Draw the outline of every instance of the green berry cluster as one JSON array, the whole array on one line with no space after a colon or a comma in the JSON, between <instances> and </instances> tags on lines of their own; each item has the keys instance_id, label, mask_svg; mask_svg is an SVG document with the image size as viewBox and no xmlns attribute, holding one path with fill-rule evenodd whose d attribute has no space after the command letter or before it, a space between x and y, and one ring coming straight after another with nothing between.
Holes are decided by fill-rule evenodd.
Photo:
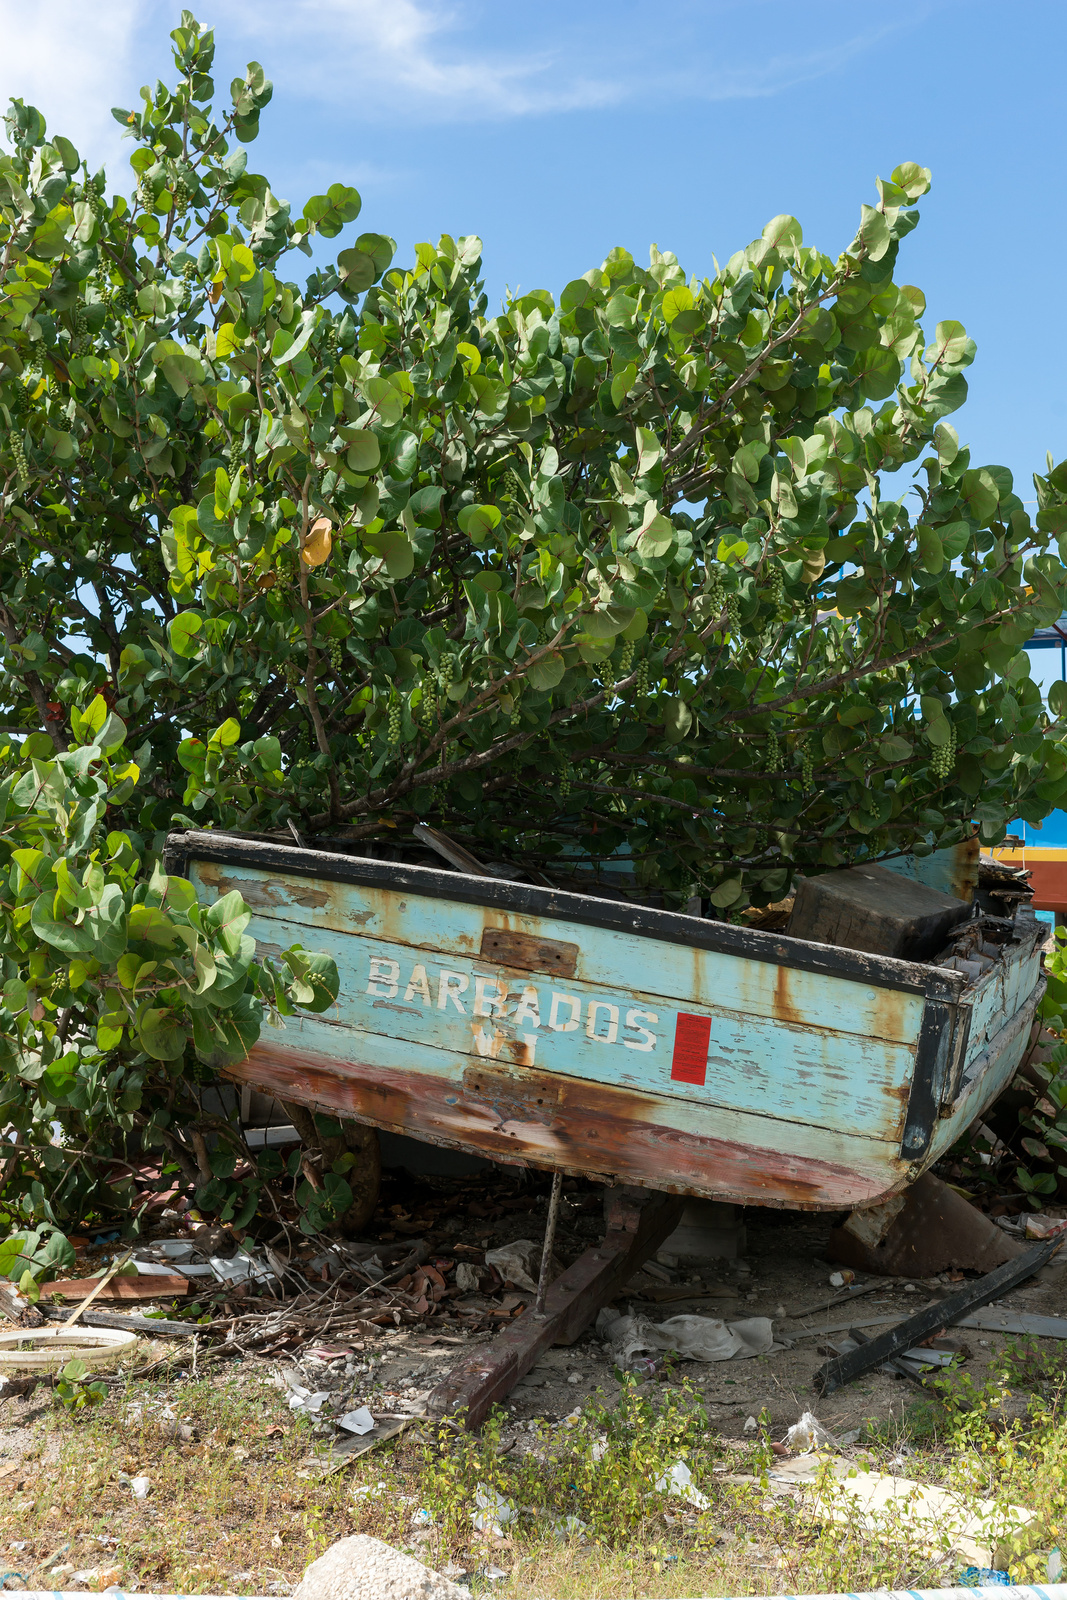
<instances>
[{"instance_id":1,"label":"green berry cluster","mask_svg":"<svg viewBox=\"0 0 1067 1600\"><path fill-rule=\"evenodd\" d=\"M740 609L740 601L737 593L732 593L726 598L727 630L733 635L739 634L741 628Z\"/></svg>"},{"instance_id":2,"label":"green berry cluster","mask_svg":"<svg viewBox=\"0 0 1067 1600\"><path fill-rule=\"evenodd\" d=\"M28 483L30 475L28 463L21 436L17 432L13 432L10 437L13 456L14 456L18 480L20 484Z\"/></svg>"},{"instance_id":3,"label":"green berry cluster","mask_svg":"<svg viewBox=\"0 0 1067 1600\"><path fill-rule=\"evenodd\" d=\"M401 740L401 713L399 697L395 689L390 689L388 705L387 742L390 750L396 750Z\"/></svg>"},{"instance_id":4,"label":"green berry cluster","mask_svg":"<svg viewBox=\"0 0 1067 1600\"><path fill-rule=\"evenodd\" d=\"M774 773L780 771L782 764L782 758L780 742L777 733L772 730L768 736L766 748L766 766L768 771Z\"/></svg>"},{"instance_id":5,"label":"green berry cluster","mask_svg":"<svg viewBox=\"0 0 1067 1600\"><path fill-rule=\"evenodd\" d=\"M949 740L945 743L932 746L931 770L936 778L942 782L949 778L956 768L957 736L954 724L949 720Z\"/></svg>"},{"instance_id":6,"label":"green berry cluster","mask_svg":"<svg viewBox=\"0 0 1067 1600\"><path fill-rule=\"evenodd\" d=\"M437 703L436 684L434 678L429 674L425 674L421 681L422 695L420 713L423 728L428 734L433 731L437 717Z\"/></svg>"},{"instance_id":7,"label":"green berry cluster","mask_svg":"<svg viewBox=\"0 0 1067 1600\"><path fill-rule=\"evenodd\" d=\"M559 781L559 790L561 798L565 799L568 798L572 790L573 778L573 772L570 762L565 762L561 769Z\"/></svg>"},{"instance_id":8,"label":"green berry cluster","mask_svg":"<svg viewBox=\"0 0 1067 1600\"><path fill-rule=\"evenodd\" d=\"M715 570L708 583L707 592L710 618L718 618L722 611L725 597L724 588L721 575Z\"/></svg>"},{"instance_id":9,"label":"green berry cluster","mask_svg":"<svg viewBox=\"0 0 1067 1600\"><path fill-rule=\"evenodd\" d=\"M797 754L800 764L802 789L809 791L814 787L814 763L808 741L806 738L797 745Z\"/></svg>"},{"instance_id":10,"label":"green berry cluster","mask_svg":"<svg viewBox=\"0 0 1067 1600\"><path fill-rule=\"evenodd\" d=\"M172 190L174 212L179 219L184 217L188 209L191 196L189 185L183 177L179 177Z\"/></svg>"},{"instance_id":11,"label":"green berry cluster","mask_svg":"<svg viewBox=\"0 0 1067 1600\"><path fill-rule=\"evenodd\" d=\"M771 569L770 580L770 597L772 605L776 611L782 610L785 602L785 590L784 575L780 566L776 565Z\"/></svg>"},{"instance_id":12,"label":"green berry cluster","mask_svg":"<svg viewBox=\"0 0 1067 1600\"><path fill-rule=\"evenodd\" d=\"M624 644L619 664L619 678L624 679L630 675L632 669L634 654L634 644L633 640L626 640Z\"/></svg>"},{"instance_id":13,"label":"green berry cluster","mask_svg":"<svg viewBox=\"0 0 1067 1600\"><path fill-rule=\"evenodd\" d=\"M283 675L286 683L290 689L296 689L300 676L295 662L290 659L285 662L283 670Z\"/></svg>"},{"instance_id":14,"label":"green berry cluster","mask_svg":"<svg viewBox=\"0 0 1067 1600\"><path fill-rule=\"evenodd\" d=\"M649 690L649 665L647 656L643 656L638 663L635 674L633 689L634 700L641 700L647 697Z\"/></svg>"},{"instance_id":15,"label":"green berry cluster","mask_svg":"<svg viewBox=\"0 0 1067 1600\"><path fill-rule=\"evenodd\" d=\"M450 655L443 655L440 660L437 671L437 678L442 699L446 696L454 678L454 661Z\"/></svg>"},{"instance_id":16,"label":"green berry cluster","mask_svg":"<svg viewBox=\"0 0 1067 1600\"><path fill-rule=\"evenodd\" d=\"M335 675L340 676L343 666L343 641L335 639L330 642L328 651L329 659Z\"/></svg>"}]
</instances>

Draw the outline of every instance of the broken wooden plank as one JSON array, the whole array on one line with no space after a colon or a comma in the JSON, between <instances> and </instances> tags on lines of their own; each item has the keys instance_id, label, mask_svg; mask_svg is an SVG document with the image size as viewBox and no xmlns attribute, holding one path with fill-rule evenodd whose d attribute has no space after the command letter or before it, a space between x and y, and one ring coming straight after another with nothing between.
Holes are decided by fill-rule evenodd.
<instances>
[{"instance_id":1,"label":"broken wooden plank","mask_svg":"<svg viewBox=\"0 0 1067 1600\"><path fill-rule=\"evenodd\" d=\"M187 1295L191 1288L189 1280L177 1274L157 1275L147 1276L116 1276L101 1290L102 1298L117 1300L152 1300L173 1298ZM43 1291L46 1296L58 1296L66 1300L83 1300L95 1294L105 1280L99 1277L58 1281L46 1284Z\"/></svg>"},{"instance_id":2,"label":"broken wooden plank","mask_svg":"<svg viewBox=\"0 0 1067 1600\"><path fill-rule=\"evenodd\" d=\"M1030 1277L1046 1263L1064 1241L1061 1236L1040 1245L989 1273L952 1295L931 1304L854 1351L826 1362L813 1376L815 1393L829 1394L858 1376L916 1345L940 1328L954 1325L960 1318L999 1297Z\"/></svg>"},{"instance_id":3,"label":"broken wooden plank","mask_svg":"<svg viewBox=\"0 0 1067 1600\"><path fill-rule=\"evenodd\" d=\"M169 1319L98 1311L94 1308L82 1315L80 1320L88 1326L117 1328L144 1334L189 1337L204 1331L203 1325L192 1322L185 1322ZM60 1307L46 1308L45 1314L53 1321L66 1321L72 1312Z\"/></svg>"},{"instance_id":4,"label":"broken wooden plank","mask_svg":"<svg viewBox=\"0 0 1067 1600\"><path fill-rule=\"evenodd\" d=\"M430 1417L454 1419L472 1429L481 1425L493 1405L503 1400L551 1344L571 1344L673 1230L684 1206L684 1197L625 1187L609 1190L605 1202L606 1237L599 1245L587 1250L548 1287L543 1316L528 1310L487 1345L466 1357L430 1395L427 1407Z\"/></svg>"}]
</instances>

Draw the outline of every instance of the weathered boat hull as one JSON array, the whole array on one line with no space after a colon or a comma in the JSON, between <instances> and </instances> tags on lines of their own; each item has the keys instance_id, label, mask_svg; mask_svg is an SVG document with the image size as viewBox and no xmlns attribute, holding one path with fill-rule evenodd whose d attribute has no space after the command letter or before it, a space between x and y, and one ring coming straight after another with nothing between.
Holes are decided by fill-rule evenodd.
<instances>
[{"instance_id":1,"label":"weathered boat hull","mask_svg":"<svg viewBox=\"0 0 1067 1600\"><path fill-rule=\"evenodd\" d=\"M225 835L184 834L169 841L167 862L190 877L205 900L238 888L255 914L250 928L265 955L297 942L332 954L341 972L341 998L332 1012L267 1028L248 1059L227 1073L262 1090L364 1122L489 1157L672 1191L771 1206L840 1210L873 1205L918 1175L1001 1090L1021 1060L1037 999L1042 930L1031 922L983 981L970 985L958 971L882 958L623 903L429 869L269 845Z\"/></svg>"}]
</instances>

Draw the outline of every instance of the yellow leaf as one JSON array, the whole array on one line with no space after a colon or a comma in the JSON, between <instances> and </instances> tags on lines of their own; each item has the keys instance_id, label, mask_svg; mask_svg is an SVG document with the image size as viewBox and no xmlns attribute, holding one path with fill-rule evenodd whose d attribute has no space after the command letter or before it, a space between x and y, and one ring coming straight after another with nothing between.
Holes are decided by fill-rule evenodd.
<instances>
[{"instance_id":1,"label":"yellow leaf","mask_svg":"<svg viewBox=\"0 0 1067 1600\"><path fill-rule=\"evenodd\" d=\"M310 567L320 566L328 560L332 549L332 524L328 518L319 518L313 524L305 540L301 554L304 564Z\"/></svg>"}]
</instances>

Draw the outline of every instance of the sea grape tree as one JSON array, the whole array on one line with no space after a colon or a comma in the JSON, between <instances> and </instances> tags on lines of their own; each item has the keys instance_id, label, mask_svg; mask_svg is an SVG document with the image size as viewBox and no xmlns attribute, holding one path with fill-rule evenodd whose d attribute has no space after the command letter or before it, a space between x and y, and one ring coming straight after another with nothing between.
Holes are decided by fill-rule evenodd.
<instances>
[{"instance_id":1,"label":"sea grape tree","mask_svg":"<svg viewBox=\"0 0 1067 1600\"><path fill-rule=\"evenodd\" d=\"M700 891L725 913L783 893L793 871L945 844L977 824L991 842L1014 814L1037 816L1060 799L1067 769L1055 722L1026 673L1025 638L1062 611L1065 467L1037 480L1042 509L1031 520L1004 467L973 465L946 418L963 403L974 344L956 322L923 333L924 296L895 275L930 174L910 162L897 167L840 255L804 245L799 222L783 215L713 273L691 277L655 246L646 269L621 248L560 291L526 293L489 316L476 238L421 245L403 269L384 235L346 233L361 207L357 192L337 184L295 213L246 162L271 87L256 63L233 85L226 115L211 114L213 39L187 13L172 36L179 79L117 115L132 137L136 194L112 196L33 110L14 104L3 171L5 232L3 631L9 720L64 740L71 710L103 691L128 723L152 798L135 800L137 827L156 840L177 818L369 841L435 819L500 857L566 878L612 858L669 901ZM300 249L320 263L290 279Z\"/></svg>"}]
</instances>

